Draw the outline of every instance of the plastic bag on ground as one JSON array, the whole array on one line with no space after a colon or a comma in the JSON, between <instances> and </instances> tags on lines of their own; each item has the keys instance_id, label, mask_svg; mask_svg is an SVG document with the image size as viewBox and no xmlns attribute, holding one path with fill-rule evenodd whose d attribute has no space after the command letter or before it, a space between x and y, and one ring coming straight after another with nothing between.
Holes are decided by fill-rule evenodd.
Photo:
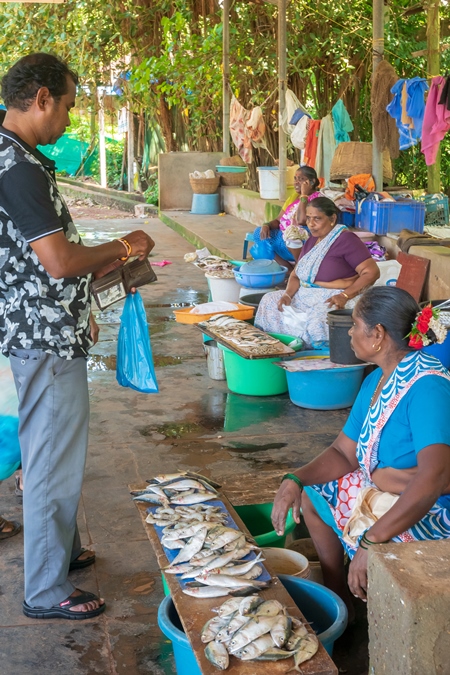
<instances>
[{"instance_id":1,"label":"plastic bag on ground","mask_svg":"<svg viewBox=\"0 0 450 675\"><path fill-rule=\"evenodd\" d=\"M149 330L144 306L141 295L137 292L127 296L121 319L121 323L119 331L117 353L116 379L120 385L131 388L142 393L158 393L159 389L156 379L153 362Z\"/></svg>"},{"instance_id":2,"label":"plastic bag on ground","mask_svg":"<svg viewBox=\"0 0 450 675\"><path fill-rule=\"evenodd\" d=\"M275 258L275 254L272 243L270 239L264 239L254 243L250 250L250 253L253 259L265 259L272 260Z\"/></svg>"}]
</instances>

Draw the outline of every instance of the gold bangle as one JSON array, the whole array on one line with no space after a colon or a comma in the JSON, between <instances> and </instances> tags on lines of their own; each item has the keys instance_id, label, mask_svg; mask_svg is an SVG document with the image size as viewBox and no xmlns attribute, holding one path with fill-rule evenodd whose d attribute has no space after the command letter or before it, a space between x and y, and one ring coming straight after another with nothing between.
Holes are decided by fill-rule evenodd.
<instances>
[{"instance_id":1,"label":"gold bangle","mask_svg":"<svg viewBox=\"0 0 450 675\"><path fill-rule=\"evenodd\" d=\"M344 292L339 293L344 296L348 301L351 298Z\"/></svg>"},{"instance_id":2,"label":"gold bangle","mask_svg":"<svg viewBox=\"0 0 450 675\"><path fill-rule=\"evenodd\" d=\"M132 248L128 241L127 240L123 238L119 238L118 241L122 243L126 250L127 255L123 257L120 257L119 260L124 261L128 260L131 254Z\"/></svg>"}]
</instances>

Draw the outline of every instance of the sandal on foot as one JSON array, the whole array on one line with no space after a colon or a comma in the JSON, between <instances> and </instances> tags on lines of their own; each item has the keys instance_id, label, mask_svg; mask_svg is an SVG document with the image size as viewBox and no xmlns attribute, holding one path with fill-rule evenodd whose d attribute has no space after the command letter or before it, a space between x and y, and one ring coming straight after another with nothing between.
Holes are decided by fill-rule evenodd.
<instances>
[{"instance_id":1,"label":"sandal on foot","mask_svg":"<svg viewBox=\"0 0 450 675\"><path fill-rule=\"evenodd\" d=\"M16 497L19 504L23 504L23 489L20 488L20 476L16 474L15 479L15 489L14 493Z\"/></svg>"},{"instance_id":2,"label":"sandal on foot","mask_svg":"<svg viewBox=\"0 0 450 675\"><path fill-rule=\"evenodd\" d=\"M45 619L62 618L72 620L83 620L93 618L102 613L106 607L105 602L96 609L83 612L81 611L74 612L69 608L95 600L99 600L98 596L90 592L82 591L80 595L76 596L70 596L65 600L58 604L50 608L36 608L30 607L24 600L23 605L23 611L24 615L30 618L41 619Z\"/></svg>"},{"instance_id":3,"label":"sandal on foot","mask_svg":"<svg viewBox=\"0 0 450 675\"><path fill-rule=\"evenodd\" d=\"M88 557L82 560L78 559L82 554L86 552L86 549L82 548L80 554L75 560L70 563L69 567L69 571L73 571L75 570L82 569L91 565L95 562L96 558L95 553Z\"/></svg>"},{"instance_id":4,"label":"sandal on foot","mask_svg":"<svg viewBox=\"0 0 450 675\"><path fill-rule=\"evenodd\" d=\"M22 526L19 522L13 521L8 521L0 516L0 540L9 538L17 534L22 530ZM9 525L13 525L13 529L9 531L4 531L5 527Z\"/></svg>"}]
</instances>

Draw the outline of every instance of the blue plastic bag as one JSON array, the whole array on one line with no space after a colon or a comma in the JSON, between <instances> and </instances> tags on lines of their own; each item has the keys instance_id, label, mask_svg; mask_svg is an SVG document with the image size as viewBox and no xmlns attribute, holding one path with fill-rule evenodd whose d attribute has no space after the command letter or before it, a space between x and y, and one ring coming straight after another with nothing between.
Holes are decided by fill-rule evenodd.
<instances>
[{"instance_id":1,"label":"blue plastic bag","mask_svg":"<svg viewBox=\"0 0 450 675\"><path fill-rule=\"evenodd\" d=\"M275 253L270 238L256 241L250 249L250 253L253 259L262 259L273 260L275 257Z\"/></svg>"},{"instance_id":2,"label":"blue plastic bag","mask_svg":"<svg viewBox=\"0 0 450 675\"><path fill-rule=\"evenodd\" d=\"M159 389L156 379L153 362L148 325L144 306L141 295L137 292L127 296L121 319L118 339L117 356L116 377L119 384L143 393L158 393Z\"/></svg>"},{"instance_id":3,"label":"blue plastic bag","mask_svg":"<svg viewBox=\"0 0 450 675\"><path fill-rule=\"evenodd\" d=\"M20 467L21 459L21 453L18 434L18 426L19 422L17 417L1 415L0 418L0 480L5 480L10 476Z\"/></svg>"}]
</instances>

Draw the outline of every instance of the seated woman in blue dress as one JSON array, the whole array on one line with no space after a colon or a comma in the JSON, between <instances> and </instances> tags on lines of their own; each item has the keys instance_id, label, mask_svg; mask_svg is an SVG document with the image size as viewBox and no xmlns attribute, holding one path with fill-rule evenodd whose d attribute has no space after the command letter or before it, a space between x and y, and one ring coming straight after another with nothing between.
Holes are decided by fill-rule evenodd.
<instances>
[{"instance_id":1,"label":"seated woman in blue dress","mask_svg":"<svg viewBox=\"0 0 450 675\"><path fill-rule=\"evenodd\" d=\"M298 259L302 244L302 240L308 239L308 231L306 227L306 206L313 199L323 195L318 191L319 181L316 171L311 167L305 165L299 168L295 174L294 185L296 196L287 199L278 217L256 228L254 232L254 245L250 251L254 259L261 258L275 259L281 265L292 267ZM294 230L299 230L293 239L287 239L285 235ZM267 243L262 246L257 246L261 240Z\"/></svg>"},{"instance_id":2,"label":"seated woman in blue dress","mask_svg":"<svg viewBox=\"0 0 450 675\"><path fill-rule=\"evenodd\" d=\"M318 553L326 585L340 595L348 607L350 618L354 615L350 592L365 601L367 589L367 551L370 546L379 543L450 539L450 426L447 419L450 406L450 374L440 361L420 349L425 343L445 340L446 330L427 307L422 312L408 292L394 287L372 287L362 296L353 311L353 326L350 330L352 347L358 357L380 367L365 379L345 426L336 439L322 454L294 473L284 477L275 499L272 520L278 534L283 533L287 511L292 507L295 520L299 522L301 506L305 521ZM344 569L344 551L351 560L347 581Z\"/></svg>"}]
</instances>

